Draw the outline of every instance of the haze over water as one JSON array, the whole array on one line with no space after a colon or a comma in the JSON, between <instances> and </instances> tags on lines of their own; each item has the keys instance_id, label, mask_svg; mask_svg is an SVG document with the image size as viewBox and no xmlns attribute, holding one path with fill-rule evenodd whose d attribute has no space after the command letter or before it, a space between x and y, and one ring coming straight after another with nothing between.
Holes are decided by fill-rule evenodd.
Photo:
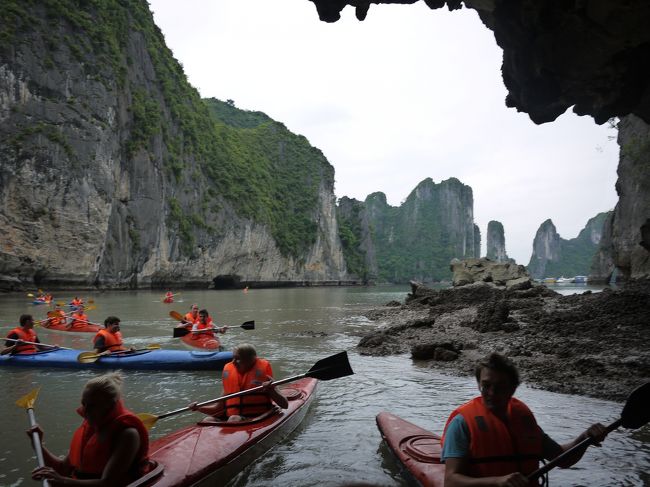
<instances>
[{"instance_id":1,"label":"haze over water","mask_svg":"<svg viewBox=\"0 0 650 487\"><path fill-rule=\"evenodd\" d=\"M360 356L355 348L361 334L377 325L362 316L365 311L394 299L404 301L407 287L373 287L369 288L317 288L250 290L247 294L240 291L183 291L178 297L183 301L168 305L161 303L163 292L137 291L115 291L83 295L96 301L97 309L88 312L91 320L101 321L110 314L119 315L127 344L137 346L157 343L166 348L183 349L182 343L170 336L175 322L167 315L171 309L184 313L195 302L208 309L218 324L238 325L248 320L256 320L255 331L232 328L223 339L226 349L244 341L254 344L261 356L270 359L277 379L306 372L316 360L346 349L356 375L320 384L318 395L301 426L290 437L263 456L232 481L234 486L334 486L355 480L386 486L407 485L380 439L374 416L384 409L435 432L440 432L451 409L477 394L473 378L442 374L425 362L413 362L408 355L385 357ZM0 369L3 387L0 403L0 427L4 434L0 446L0 485L38 485L28 477L36 462L25 432L28 422L26 412L13 403L36 386L42 386L35 410L38 422L44 427L47 447L57 454L65 454L73 431L82 420L75 412L84 383L102 372L58 369L27 369L4 367ZM629 486L650 485L650 430L632 432L619 430L611 434L601 449L591 448L575 469L551 471L551 485ZM220 372L142 372L125 372L125 404L135 412L160 413L186 406L190 402L220 396ZM516 394L530 406L545 431L559 442L569 441L595 420L607 424L619 418L622 404L537 390L523 385ZM23 312L42 318L48 308L31 305L25 294L0 295L0 332L5 336ZM187 414L159 421L152 431L154 439L196 421L201 415ZM37 327L41 341L89 350L90 339L57 335ZM57 293L54 300L69 300L73 295Z\"/></svg>"}]
</instances>

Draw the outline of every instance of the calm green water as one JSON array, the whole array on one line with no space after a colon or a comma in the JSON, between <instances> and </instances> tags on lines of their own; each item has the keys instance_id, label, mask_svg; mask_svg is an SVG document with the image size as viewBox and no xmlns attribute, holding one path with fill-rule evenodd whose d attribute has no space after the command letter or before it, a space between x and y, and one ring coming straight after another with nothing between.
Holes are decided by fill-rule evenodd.
<instances>
[{"instance_id":1,"label":"calm green water","mask_svg":"<svg viewBox=\"0 0 650 487\"><path fill-rule=\"evenodd\" d=\"M405 485L397 466L381 444L374 418L377 413L386 409L433 431L440 431L451 409L477 394L472 378L443 375L424 363L414 363L408 356L364 357L354 351L359 335L375 325L362 316L364 311L393 299L403 300L408 288L378 287L373 288L317 288L238 291L182 291L179 302L167 306L160 301L163 293L141 292L108 292L84 295L95 300L97 308L89 312L90 318L100 321L110 314L120 316L125 340L136 347L156 342L167 348L183 349L179 340L171 338L172 319L167 314L173 309L184 313L194 301L208 309L217 323L236 325L248 320L256 320L255 331L232 330L223 338L226 347L245 341L255 345L260 355L272 361L276 379L305 372L318 359L346 349L356 375L320 384L318 397L297 432L241 473L232 483L237 486L333 486L352 481L362 481L384 486ZM45 370L0 367L4 394L0 395L0 428L4 433L0 445L0 485L38 485L28 477L36 462L25 434L27 414L13 402L36 386L41 387L35 415L45 431L47 447L62 455L67 449L71 435L81 421L75 412L84 382L100 373L93 371ZM650 485L650 431L633 432L618 431L610 435L602 449L592 448L576 469L551 472L552 485L629 486ZM126 406L137 412L160 413L187 405L192 400L203 400L218 396L221 391L218 372L127 372L125 386ZM529 404L547 433L560 442L568 441L594 421L609 423L619 417L622 405L606 401L544 392L523 386L517 395ZM32 306L26 295L0 295L0 332L6 334L22 313L32 312L37 318L45 315L46 307ZM192 423L197 417L190 414L160 421L151 433L155 438ZM89 338L63 337L38 328L41 341L79 348L90 348ZM61 294L56 299L73 297Z\"/></svg>"}]
</instances>

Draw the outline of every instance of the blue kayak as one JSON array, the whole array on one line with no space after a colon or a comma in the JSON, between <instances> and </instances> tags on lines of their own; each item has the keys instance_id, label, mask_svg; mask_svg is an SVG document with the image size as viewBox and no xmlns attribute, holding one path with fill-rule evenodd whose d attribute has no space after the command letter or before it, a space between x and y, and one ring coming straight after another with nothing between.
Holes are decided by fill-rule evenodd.
<instances>
[{"instance_id":1,"label":"blue kayak","mask_svg":"<svg viewBox=\"0 0 650 487\"><path fill-rule=\"evenodd\" d=\"M0 356L0 366L45 367L55 367L81 369L120 369L143 370L222 370L224 365L232 360L232 352L210 352L171 350L148 350L102 357L92 363L81 363L76 360L82 350L56 349L30 354Z\"/></svg>"}]
</instances>

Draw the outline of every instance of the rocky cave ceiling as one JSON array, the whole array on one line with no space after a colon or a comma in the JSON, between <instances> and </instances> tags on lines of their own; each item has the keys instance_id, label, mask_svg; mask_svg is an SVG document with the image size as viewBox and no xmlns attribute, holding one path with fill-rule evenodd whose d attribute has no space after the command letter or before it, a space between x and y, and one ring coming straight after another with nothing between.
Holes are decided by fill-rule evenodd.
<instances>
[{"instance_id":1,"label":"rocky cave ceiling","mask_svg":"<svg viewBox=\"0 0 650 487\"><path fill-rule=\"evenodd\" d=\"M599 125L614 117L620 117L633 113L650 123L650 0L423 0L431 9L446 7L453 10L464 7L476 10L484 24L493 31L498 45L503 49L502 75L507 90L506 105L527 113L534 122L539 124L552 121L571 107L579 115L591 115ZM419 0L309 0L314 3L321 21L336 22L340 17L340 12L348 5L354 8L358 19L365 20L371 4L413 4Z\"/></svg>"}]
</instances>

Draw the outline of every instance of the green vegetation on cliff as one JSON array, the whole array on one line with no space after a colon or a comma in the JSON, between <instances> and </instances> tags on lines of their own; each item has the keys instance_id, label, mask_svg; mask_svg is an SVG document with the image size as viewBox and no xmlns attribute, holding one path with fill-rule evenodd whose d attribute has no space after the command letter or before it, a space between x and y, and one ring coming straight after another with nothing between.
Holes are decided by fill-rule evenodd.
<instances>
[{"instance_id":1,"label":"green vegetation on cliff","mask_svg":"<svg viewBox=\"0 0 650 487\"><path fill-rule=\"evenodd\" d=\"M197 231L214 235L210 222L217 219L225 204L233 208L239 216L267 226L283 255L301 258L316 240L319 187L331 190L334 178L333 169L321 152L310 145L304 137L296 135L261 112L251 112L237 109L232 101L225 103L215 99L203 100L187 80L182 68L165 44L163 35L155 24L147 2L143 0L5 0L0 11L0 35L2 52L9 54L13 43L30 41L43 45L43 70L59 70L59 60L73 60L79 64L88 78L98 82L127 103L126 137L122 139L124 154L131 160L139 156L159 157L174 188L168 202L168 221L183 241L182 252L191 255ZM12 144L28 146L35 130L25 126L23 135L12 140ZM64 140L56 141L68 151L69 144ZM141 72L153 69L152 75L142 76ZM86 103L72 98L69 103ZM57 134L48 129L48 138Z\"/></svg>"}]
</instances>

